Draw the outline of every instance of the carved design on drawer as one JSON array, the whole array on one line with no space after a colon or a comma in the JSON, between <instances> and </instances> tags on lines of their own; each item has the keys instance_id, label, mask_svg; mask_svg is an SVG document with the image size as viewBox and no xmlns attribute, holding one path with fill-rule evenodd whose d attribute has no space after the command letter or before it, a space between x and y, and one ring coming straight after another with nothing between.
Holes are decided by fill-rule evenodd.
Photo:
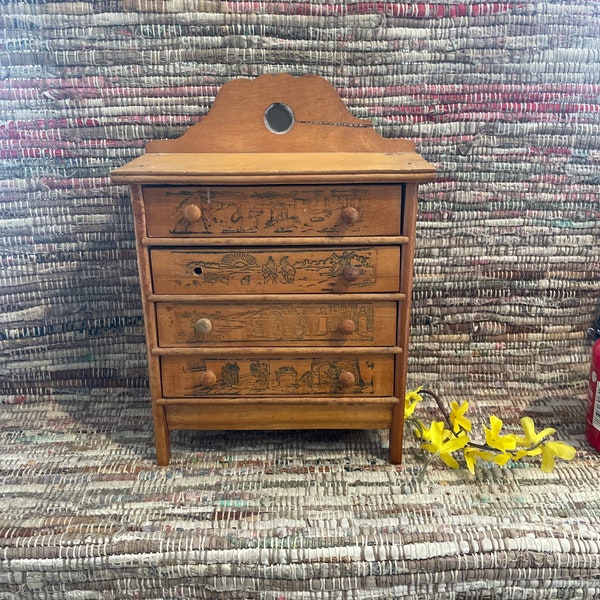
<instances>
[{"instance_id":1,"label":"carved design on drawer","mask_svg":"<svg viewBox=\"0 0 600 600\"><path fill-rule=\"evenodd\" d=\"M222 344L260 344L303 345L307 343L322 345L347 342L352 345L375 345L394 346L396 339L396 304L392 302L279 302L264 304L238 304L158 303L157 309L159 342L161 346L168 347Z\"/></svg>"},{"instance_id":2,"label":"carved design on drawer","mask_svg":"<svg viewBox=\"0 0 600 600\"><path fill-rule=\"evenodd\" d=\"M273 249L223 251L183 249L171 250L161 249L151 250L151 255L154 289L156 294L189 294L237 292L242 293L314 292L324 291L341 292L350 290L374 292L397 292L399 287L400 251L398 247L381 246L368 248L310 249Z\"/></svg>"},{"instance_id":3,"label":"carved design on drawer","mask_svg":"<svg viewBox=\"0 0 600 600\"><path fill-rule=\"evenodd\" d=\"M147 215L147 228L149 237L190 236L222 236L234 235L238 237L259 235L266 236L381 235L400 235L400 216L399 187L390 185L320 186L306 186L234 187L230 186L144 187Z\"/></svg>"},{"instance_id":4,"label":"carved design on drawer","mask_svg":"<svg viewBox=\"0 0 600 600\"><path fill-rule=\"evenodd\" d=\"M275 357L206 359L202 358L167 356L162 357L163 390L165 397L192 397L230 395L266 396L273 395L360 395L387 396L393 393L394 356L390 355L363 357L325 357L313 358L307 357L281 358Z\"/></svg>"},{"instance_id":5,"label":"carved design on drawer","mask_svg":"<svg viewBox=\"0 0 600 600\"><path fill-rule=\"evenodd\" d=\"M157 307L159 341L162 346L195 346L199 344L230 343L277 343L299 345L307 343L324 344L335 342L349 342L353 345L395 345L396 306L393 302L329 303L286 303L278 302L271 304L186 304L159 303ZM206 327L206 321L210 322L210 327Z\"/></svg>"}]
</instances>

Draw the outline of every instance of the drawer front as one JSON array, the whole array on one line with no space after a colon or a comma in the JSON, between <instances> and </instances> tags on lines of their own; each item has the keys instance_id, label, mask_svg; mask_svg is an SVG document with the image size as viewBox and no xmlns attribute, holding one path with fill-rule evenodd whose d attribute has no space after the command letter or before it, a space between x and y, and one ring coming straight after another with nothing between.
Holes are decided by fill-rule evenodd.
<instances>
[{"instance_id":1,"label":"drawer front","mask_svg":"<svg viewBox=\"0 0 600 600\"><path fill-rule=\"evenodd\" d=\"M356 346L393 346L396 342L396 302L390 302L277 302L260 304L220 303L158 303L156 307L157 312L159 345L165 347L189 347L205 345L273 345L292 346L345 344Z\"/></svg>"},{"instance_id":2,"label":"drawer front","mask_svg":"<svg viewBox=\"0 0 600 600\"><path fill-rule=\"evenodd\" d=\"M390 184L363 185L251 186L148 186L143 188L147 225L148 237L196 237L309 236L400 235L401 221L402 186Z\"/></svg>"},{"instance_id":3,"label":"drawer front","mask_svg":"<svg viewBox=\"0 0 600 600\"><path fill-rule=\"evenodd\" d=\"M373 246L366 248L276 248L220 250L176 249L154 249L150 250L154 293L159 294L282 293L349 292L399 292L400 247Z\"/></svg>"},{"instance_id":4,"label":"drawer front","mask_svg":"<svg viewBox=\"0 0 600 600\"><path fill-rule=\"evenodd\" d=\"M320 357L316 358L305 357L203 358L184 356L161 356L163 391L164 398L244 395L242 396L326 396L330 395L353 396L393 396L394 355L379 355L375 356Z\"/></svg>"}]
</instances>

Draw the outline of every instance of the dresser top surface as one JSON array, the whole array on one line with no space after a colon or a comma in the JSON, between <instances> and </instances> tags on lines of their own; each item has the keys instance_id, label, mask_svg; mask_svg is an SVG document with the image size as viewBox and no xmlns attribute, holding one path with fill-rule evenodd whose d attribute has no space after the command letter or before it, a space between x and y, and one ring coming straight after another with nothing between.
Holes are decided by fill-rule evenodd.
<instances>
[{"instance_id":1,"label":"dresser top surface","mask_svg":"<svg viewBox=\"0 0 600 600\"><path fill-rule=\"evenodd\" d=\"M363 182L422 182L434 180L435 168L416 152L383 153L371 152L276 152L257 152L253 153L148 153L111 172L113 182L118 184L219 183L282 183L301 182L310 183Z\"/></svg>"}]
</instances>

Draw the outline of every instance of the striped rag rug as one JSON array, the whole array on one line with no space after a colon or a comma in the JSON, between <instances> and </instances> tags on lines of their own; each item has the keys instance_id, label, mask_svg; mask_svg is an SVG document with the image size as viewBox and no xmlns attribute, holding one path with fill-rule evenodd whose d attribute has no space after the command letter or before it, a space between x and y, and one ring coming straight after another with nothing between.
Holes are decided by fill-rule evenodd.
<instances>
[{"instance_id":1,"label":"striped rag rug","mask_svg":"<svg viewBox=\"0 0 600 600\"><path fill-rule=\"evenodd\" d=\"M588 330L600 314L600 4L598 0L51 0L0 0L0 600L183 599L337 600L388 599L430 600L595 598L600 596L600 461L583 436L590 349ZM410 138L438 171L437 180L420 189L409 363L411 386L426 384L448 401L467 399L478 428L496 413L510 429L526 414L579 450L573 462L559 462L553 474L542 474L536 456L504 467L481 464L474 476L434 461L419 482L426 456L408 431L403 466L389 466L382 432L182 432L174 435L172 465L158 468L154 460L143 327L128 190L110 184L109 171L141 154L147 140L177 137L206 114L224 81L269 72L314 73L329 79L356 117L370 119L382 136ZM421 418L433 417L433 407L425 405Z\"/></svg>"}]
</instances>

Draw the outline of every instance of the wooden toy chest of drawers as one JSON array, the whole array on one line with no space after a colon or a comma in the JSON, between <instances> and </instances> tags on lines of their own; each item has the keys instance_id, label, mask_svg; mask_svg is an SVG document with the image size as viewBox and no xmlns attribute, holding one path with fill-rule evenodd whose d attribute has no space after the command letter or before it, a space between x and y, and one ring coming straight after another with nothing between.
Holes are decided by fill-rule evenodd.
<instances>
[{"instance_id":1,"label":"wooden toy chest of drawers","mask_svg":"<svg viewBox=\"0 0 600 600\"><path fill-rule=\"evenodd\" d=\"M410 141L380 138L368 123L352 117L330 84L316 76L265 75L255 80L235 80L224 85L207 117L176 140L149 143L145 155L112 172L113 182L130 184L146 330L157 461L164 465L170 461L170 431L176 429L235 429L368 428L390 430L390 461L400 463L418 182L432 180L433 168L415 152ZM269 111L274 105L280 113L271 123Z\"/></svg>"}]
</instances>

